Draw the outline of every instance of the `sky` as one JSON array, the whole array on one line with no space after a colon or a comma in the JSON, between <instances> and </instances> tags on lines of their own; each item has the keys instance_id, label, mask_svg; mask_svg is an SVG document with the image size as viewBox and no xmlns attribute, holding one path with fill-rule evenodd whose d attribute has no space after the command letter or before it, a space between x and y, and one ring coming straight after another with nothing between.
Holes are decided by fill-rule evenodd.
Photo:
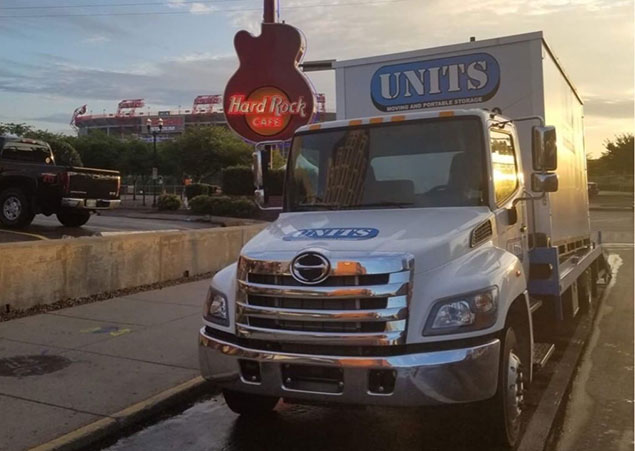
<instances>
[{"instance_id":1,"label":"sky","mask_svg":"<svg viewBox=\"0 0 635 451\"><path fill-rule=\"evenodd\" d=\"M144 98L150 110L189 108L197 95L222 93L226 82L238 66L232 38L242 28L259 35L262 12L262 0L0 0L0 122L23 122L55 132L73 133L69 123L73 110L84 104L95 114L115 112L118 101L127 98ZM591 157L600 157L605 139L633 130L634 65L634 27L633 0L280 0L280 18L302 30L307 40L306 60L336 59L340 60L465 42L474 35L478 40L541 30L584 100L586 148ZM326 93L328 111L335 108L334 72L309 73L317 92Z\"/></svg>"}]
</instances>

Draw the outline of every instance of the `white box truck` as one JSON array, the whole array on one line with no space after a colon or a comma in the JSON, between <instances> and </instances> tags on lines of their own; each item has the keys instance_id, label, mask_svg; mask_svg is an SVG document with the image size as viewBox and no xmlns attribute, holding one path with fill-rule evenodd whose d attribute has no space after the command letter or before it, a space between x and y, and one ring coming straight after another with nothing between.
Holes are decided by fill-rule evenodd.
<instances>
[{"instance_id":1,"label":"white box truck","mask_svg":"<svg viewBox=\"0 0 635 451\"><path fill-rule=\"evenodd\" d=\"M590 304L599 274L605 269L600 244L590 236L581 99L539 32L503 38L336 63L337 120L298 128L290 147L284 191L284 207L279 217L243 247L238 262L215 274L204 307L204 326L200 331L200 363L203 376L221 386L230 409L245 415L271 411L280 398L293 402L316 402L401 406L478 404L486 415L483 425L499 443L513 447L518 443L524 390L531 381L533 366L544 364L554 346L535 343L533 321L547 321L551 328ZM260 162L256 165L258 185L262 185Z\"/></svg>"}]
</instances>

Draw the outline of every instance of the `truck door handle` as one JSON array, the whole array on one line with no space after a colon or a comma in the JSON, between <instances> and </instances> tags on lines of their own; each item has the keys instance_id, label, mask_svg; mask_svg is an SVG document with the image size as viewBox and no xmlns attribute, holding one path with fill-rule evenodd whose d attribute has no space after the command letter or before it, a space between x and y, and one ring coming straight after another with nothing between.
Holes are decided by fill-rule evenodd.
<instances>
[{"instance_id":1,"label":"truck door handle","mask_svg":"<svg viewBox=\"0 0 635 451\"><path fill-rule=\"evenodd\" d=\"M527 231L527 227L526 225L522 225L520 228L520 232L523 233L525 233Z\"/></svg>"}]
</instances>

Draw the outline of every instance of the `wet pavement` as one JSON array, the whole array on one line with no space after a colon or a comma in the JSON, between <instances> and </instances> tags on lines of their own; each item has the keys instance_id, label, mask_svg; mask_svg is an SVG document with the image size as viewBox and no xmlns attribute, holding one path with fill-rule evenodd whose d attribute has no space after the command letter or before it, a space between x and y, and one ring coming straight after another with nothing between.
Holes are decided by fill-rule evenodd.
<instances>
[{"instance_id":1,"label":"wet pavement","mask_svg":"<svg viewBox=\"0 0 635 451\"><path fill-rule=\"evenodd\" d=\"M496 450L486 443L479 443L483 432L461 412L449 410L395 409L381 408L345 408L308 406L279 403L274 413L264 418L252 419L240 417L229 410L220 396L192 407L181 414L150 427L109 447L107 451L139 450L168 450L181 449L190 451L237 450L300 450L304 451L323 450L450 450Z\"/></svg>"},{"instance_id":2,"label":"wet pavement","mask_svg":"<svg viewBox=\"0 0 635 451\"><path fill-rule=\"evenodd\" d=\"M633 247L611 245L607 247L617 256L614 261L614 267L619 265L619 271L613 283L612 291L598 311L593 331L574 380L565 415L556 443L552 449L559 451L590 451L601 450L622 451L633 450L634 439L633 430L633 313Z\"/></svg>"}]
</instances>

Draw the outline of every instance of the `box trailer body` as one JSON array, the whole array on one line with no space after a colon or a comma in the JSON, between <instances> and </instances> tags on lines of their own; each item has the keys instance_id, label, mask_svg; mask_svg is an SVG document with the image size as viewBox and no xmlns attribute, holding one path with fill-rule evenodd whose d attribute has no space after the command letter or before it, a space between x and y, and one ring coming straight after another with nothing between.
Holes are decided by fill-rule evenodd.
<instances>
[{"instance_id":1,"label":"box trailer body","mask_svg":"<svg viewBox=\"0 0 635 451\"><path fill-rule=\"evenodd\" d=\"M589 238L590 232L583 122L583 104L579 94L553 53L543 38L542 31L526 34L373 57L336 62L336 119L349 119L428 110L445 110L459 108L499 108L503 115L511 119L539 115L548 124L556 127L557 133L559 187L557 192L547 194L545 200L535 205L537 231L549 238L552 245L566 247ZM531 131L536 122L520 122L516 125L520 144L525 181L529 182L532 172Z\"/></svg>"}]
</instances>

